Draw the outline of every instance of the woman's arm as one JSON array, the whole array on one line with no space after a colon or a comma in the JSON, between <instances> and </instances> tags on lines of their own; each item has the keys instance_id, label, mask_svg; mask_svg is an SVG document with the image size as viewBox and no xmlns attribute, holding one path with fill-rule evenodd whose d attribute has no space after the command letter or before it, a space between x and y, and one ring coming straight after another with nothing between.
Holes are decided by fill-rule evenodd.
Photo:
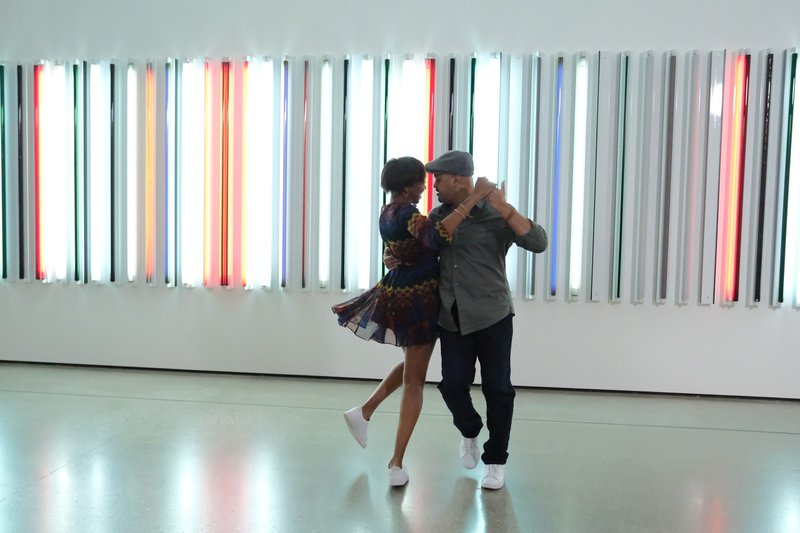
<instances>
[{"instance_id":1,"label":"woman's arm","mask_svg":"<svg viewBox=\"0 0 800 533\"><path fill-rule=\"evenodd\" d=\"M407 228L410 233L427 247L436 250L448 245L452 240L452 236L460 224L469 217L469 213L475 205L495 188L493 184L484 178L479 178L474 188L464 200L454 208L450 214L440 221L435 222L419 213L416 207L409 206Z\"/></svg>"},{"instance_id":2,"label":"woman's arm","mask_svg":"<svg viewBox=\"0 0 800 533\"><path fill-rule=\"evenodd\" d=\"M482 177L477 179L475 186L465 200L455 206L453 211L440 222L451 236L464 219L469 217L470 212L477 202L486 197L496 190L495 185Z\"/></svg>"}]
</instances>

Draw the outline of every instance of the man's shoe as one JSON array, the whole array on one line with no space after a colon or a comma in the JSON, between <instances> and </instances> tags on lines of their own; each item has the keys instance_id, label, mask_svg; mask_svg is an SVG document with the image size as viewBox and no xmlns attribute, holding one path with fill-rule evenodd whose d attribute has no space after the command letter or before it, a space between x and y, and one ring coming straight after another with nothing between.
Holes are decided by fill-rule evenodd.
<instances>
[{"instance_id":1,"label":"man's shoe","mask_svg":"<svg viewBox=\"0 0 800 533\"><path fill-rule=\"evenodd\" d=\"M366 448L367 444L367 431L368 421L364 419L361 407L356 407L349 410L344 413L344 418L352 435L362 448Z\"/></svg>"},{"instance_id":2,"label":"man's shoe","mask_svg":"<svg viewBox=\"0 0 800 533\"><path fill-rule=\"evenodd\" d=\"M484 476L482 480L481 486L486 489L496 490L502 488L504 485L504 465L500 464L487 464Z\"/></svg>"},{"instance_id":3,"label":"man's shoe","mask_svg":"<svg viewBox=\"0 0 800 533\"><path fill-rule=\"evenodd\" d=\"M477 437L471 438L462 437L460 447L460 455L463 466L468 469L472 469L477 466L480 454L477 442Z\"/></svg>"}]
</instances>

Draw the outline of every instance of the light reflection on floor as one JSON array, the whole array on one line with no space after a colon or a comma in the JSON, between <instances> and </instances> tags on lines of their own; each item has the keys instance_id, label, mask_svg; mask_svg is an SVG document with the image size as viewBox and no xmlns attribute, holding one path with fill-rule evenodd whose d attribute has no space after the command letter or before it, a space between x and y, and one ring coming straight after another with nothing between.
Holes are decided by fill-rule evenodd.
<instances>
[{"instance_id":1,"label":"light reflection on floor","mask_svg":"<svg viewBox=\"0 0 800 533\"><path fill-rule=\"evenodd\" d=\"M101 531L270 531L282 532L328 531L475 532L554 531L666 531L724 533L731 531L800 532L800 407L798 403L532 391L518 391L506 489L485 492L479 485L483 469L463 470L457 458L458 438L434 386L426 390L426 405L406 458L411 480L404 489L390 489L385 467L393 442L399 399L391 398L370 423L370 446L365 451L353 442L341 419L341 412L366 397L374 384L366 382L114 370L0 363L0 532Z\"/></svg>"}]
</instances>

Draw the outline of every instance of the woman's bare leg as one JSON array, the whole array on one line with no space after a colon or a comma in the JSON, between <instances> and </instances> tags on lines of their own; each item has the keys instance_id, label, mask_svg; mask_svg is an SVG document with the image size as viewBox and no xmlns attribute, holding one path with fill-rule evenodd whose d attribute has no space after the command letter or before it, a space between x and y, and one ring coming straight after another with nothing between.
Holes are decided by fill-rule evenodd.
<instances>
[{"instance_id":1,"label":"woman's bare leg","mask_svg":"<svg viewBox=\"0 0 800 533\"><path fill-rule=\"evenodd\" d=\"M400 362L394 366L376 388L365 404L362 407L362 414L365 419L369 420L376 409L383 401L403 384L404 362Z\"/></svg>"},{"instance_id":2,"label":"woman's bare leg","mask_svg":"<svg viewBox=\"0 0 800 533\"><path fill-rule=\"evenodd\" d=\"M429 344L408 346L404 348L405 359L404 369L402 378L403 390L394 454L389 463L389 468L397 466L402 468L404 455L410 438L420 414L423 402L423 391L429 363L432 352L434 348L434 343Z\"/></svg>"}]
</instances>

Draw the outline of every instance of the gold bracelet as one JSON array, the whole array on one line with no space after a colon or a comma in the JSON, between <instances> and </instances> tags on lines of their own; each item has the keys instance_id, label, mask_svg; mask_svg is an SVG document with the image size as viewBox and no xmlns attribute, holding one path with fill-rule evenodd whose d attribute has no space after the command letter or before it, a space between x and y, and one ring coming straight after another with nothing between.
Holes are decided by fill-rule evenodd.
<instances>
[{"instance_id":1,"label":"gold bracelet","mask_svg":"<svg viewBox=\"0 0 800 533\"><path fill-rule=\"evenodd\" d=\"M464 207L460 204L454 208L454 211L461 215L464 219L469 218L470 216Z\"/></svg>"},{"instance_id":2,"label":"gold bracelet","mask_svg":"<svg viewBox=\"0 0 800 533\"><path fill-rule=\"evenodd\" d=\"M512 218L516 211L513 207L512 207L509 213L504 219L507 223Z\"/></svg>"}]
</instances>

